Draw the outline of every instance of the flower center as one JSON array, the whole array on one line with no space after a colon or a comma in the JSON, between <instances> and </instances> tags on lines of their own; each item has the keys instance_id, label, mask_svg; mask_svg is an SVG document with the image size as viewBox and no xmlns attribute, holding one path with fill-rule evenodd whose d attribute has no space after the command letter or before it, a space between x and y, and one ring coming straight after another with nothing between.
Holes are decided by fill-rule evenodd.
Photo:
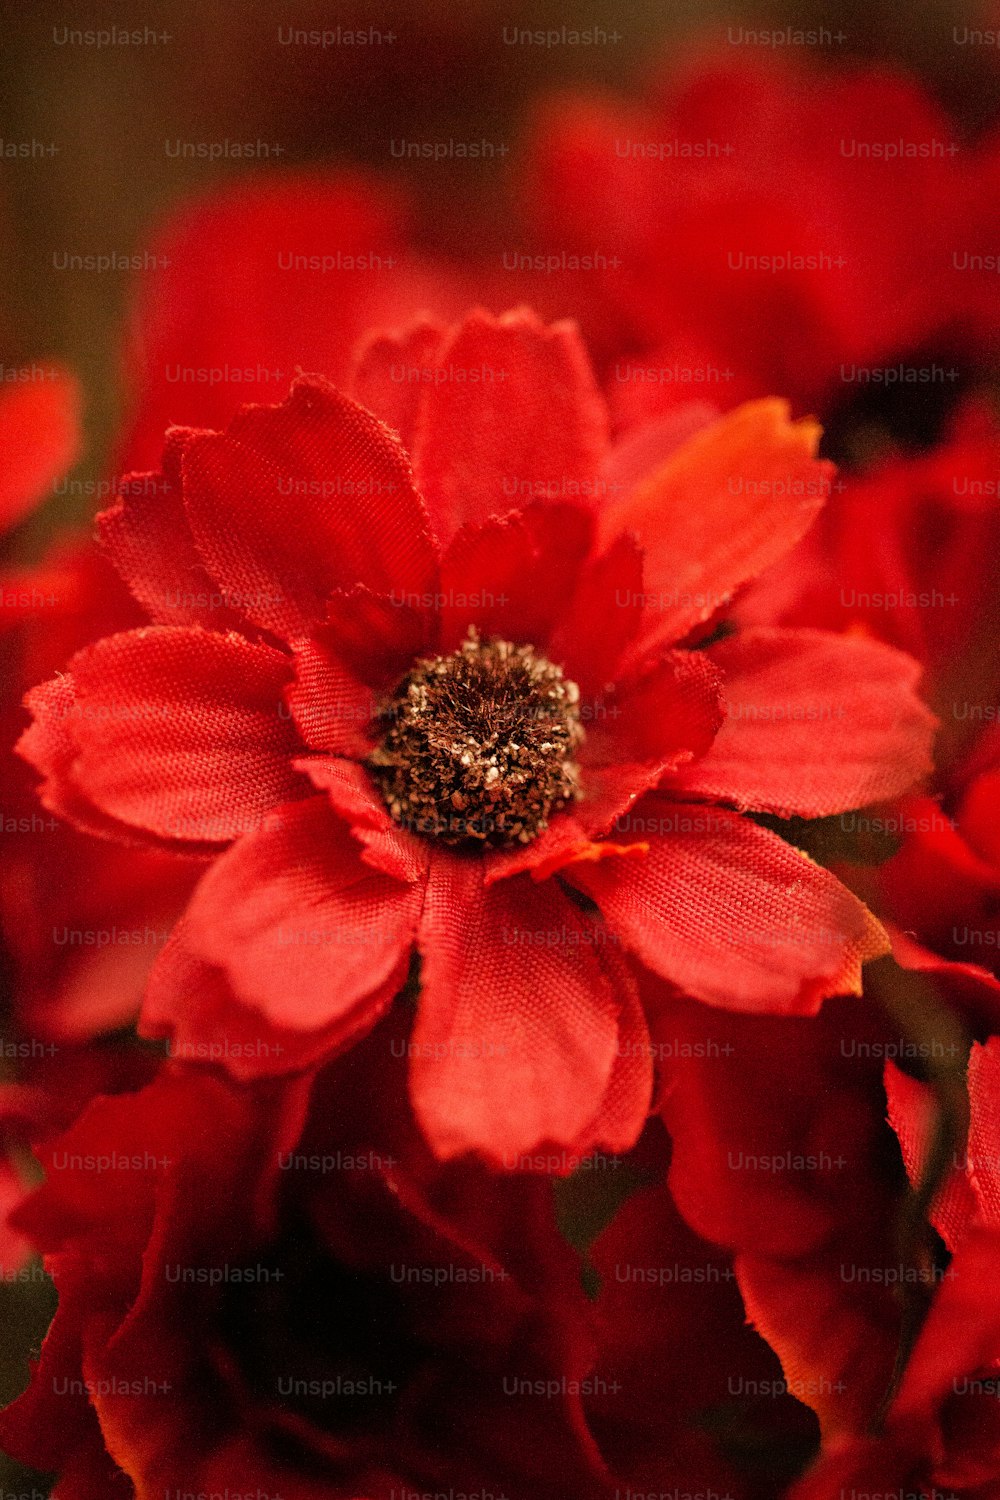
<instances>
[{"instance_id":1,"label":"flower center","mask_svg":"<svg viewBox=\"0 0 1000 1500\"><path fill-rule=\"evenodd\" d=\"M400 683L379 718L385 734L368 761L394 820L413 831L456 844L474 843L497 847L529 842L547 827L549 816L579 795L579 774L575 756L584 734L580 721L578 686L530 645L520 646L499 638L482 641L472 627L465 642L451 654L420 659Z\"/></svg>"}]
</instances>

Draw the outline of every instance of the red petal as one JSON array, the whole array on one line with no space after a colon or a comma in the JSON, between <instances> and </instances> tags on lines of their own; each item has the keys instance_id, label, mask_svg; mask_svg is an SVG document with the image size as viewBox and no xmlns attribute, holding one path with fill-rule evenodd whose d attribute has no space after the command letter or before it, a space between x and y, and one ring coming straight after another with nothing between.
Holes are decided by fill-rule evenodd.
<instances>
[{"instance_id":1,"label":"red petal","mask_svg":"<svg viewBox=\"0 0 1000 1500\"><path fill-rule=\"evenodd\" d=\"M399 333L380 332L369 336L357 352L355 367L348 384L351 395L395 431L408 451L413 452L421 400L434 380L438 354L447 334L446 327L426 319L421 319Z\"/></svg>"},{"instance_id":2,"label":"red petal","mask_svg":"<svg viewBox=\"0 0 1000 1500\"><path fill-rule=\"evenodd\" d=\"M304 637L324 617L326 601L333 590L362 584L379 594L433 592L437 562L422 503L414 490L408 460L395 435L369 413L318 377L301 377L282 406L244 408L224 434L200 435L187 444L183 461L185 503L196 545L213 577L241 603L248 618L290 640Z\"/></svg>"},{"instance_id":3,"label":"red petal","mask_svg":"<svg viewBox=\"0 0 1000 1500\"><path fill-rule=\"evenodd\" d=\"M622 1005L614 1061L598 1110L582 1132L576 1143L575 1154L583 1158L597 1146L609 1151L627 1151L636 1144L649 1113L653 1088L653 1049L634 980L624 963L618 963L616 980Z\"/></svg>"},{"instance_id":4,"label":"red petal","mask_svg":"<svg viewBox=\"0 0 1000 1500\"><path fill-rule=\"evenodd\" d=\"M727 716L711 748L701 759L671 775L669 784L681 792L725 800L743 809L819 818L897 796L932 770L931 748L936 720L913 691L921 670L913 659L879 642L818 631L761 629L747 631L704 652L722 672Z\"/></svg>"},{"instance_id":5,"label":"red petal","mask_svg":"<svg viewBox=\"0 0 1000 1500\"><path fill-rule=\"evenodd\" d=\"M621 536L602 557L591 562L582 574L549 645L550 655L578 685L585 703L596 703L618 678L622 656L640 628L643 608L641 550L631 536Z\"/></svg>"},{"instance_id":6,"label":"red petal","mask_svg":"<svg viewBox=\"0 0 1000 1500\"><path fill-rule=\"evenodd\" d=\"M118 503L96 517L99 538L120 576L155 622L172 625L197 624L218 630L238 628L244 623L241 599L222 589L209 575L195 547L183 501L180 465L185 445L197 434L192 429L174 428L168 432L159 472L129 475L120 483Z\"/></svg>"},{"instance_id":7,"label":"red petal","mask_svg":"<svg viewBox=\"0 0 1000 1500\"><path fill-rule=\"evenodd\" d=\"M78 692L70 732L78 753L72 769L73 779L91 801L109 816L166 838L204 843L225 841L257 826L273 805L306 793L307 785L291 766L291 758L300 747L294 727L281 713L283 692L291 677L291 663L283 654L230 633L226 636L184 627L153 627L106 638L76 655L70 665Z\"/></svg>"},{"instance_id":8,"label":"red petal","mask_svg":"<svg viewBox=\"0 0 1000 1500\"><path fill-rule=\"evenodd\" d=\"M608 456L605 468L608 493L617 504L643 482L694 435L717 420L720 414L717 407L701 402L690 402L653 419L631 426L618 438Z\"/></svg>"},{"instance_id":9,"label":"red petal","mask_svg":"<svg viewBox=\"0 0 1000 1500\"><path fill-rule=\"evenodd\" d=\"M377 595L360 586L350 591L334 591L327 603L326 622L317 629L316 640L326 643L360 680L384 691L394 687L415 659L430 648L436 636L435 597L429 593L407 596L401 594Z\"/></svg>"},{"instance_id":10,"label":"red petal","mask_svg":"<svg viewBox=\"0 0 1000 1500\"><path fill-rule=\"evenodd\" d=\"M298 369L318 371L339 384L347 377L352 349L370 328L394 325L423 309L448 313L466 300L437 272L429 273L408 250L405 202L373 178L323 167L318 171L282 171L241 178L184 207L157 232L149 249L157 261L157 273L137 279L137 312L131 331L126 389L135 393L135 420L127 438L127 468L145 468L156 461L164 430L173 422L221 429L239 403L278 400Z\"/></svg>"},{"instance_id":11,"label":"red petal","mask_svg":"<svg viewBox=\"0 0 1000 1500\"><path fill-rule=\"evenodd\" d=\"M934 1088L909 1077L890 1061L886 1063L885 1080L889 1121L897 1136L909 1179L914 1186L920 1181L928 1161L940 1109ZM957 1154L936 1194L930 1216L949 1249L954 1251L977 1212L976 1174L967 1174L958 1166L962 1159ZM972 1143L970 1139L966 1160L972 1159Z\"/></svg>"},{"instance_id":12,"label":"red petal","mask_svg":"<svg viewBox=\"0 0 1000 1500\"><path fill-rule=\"evenodd\" d=\"M650 798L630 821L631 834L648 840L651 849L643 861L607 860L592 866L574 865L564 876L597 901L606 919L647 966L694 997L728 1009L766 1014L812 1014L829 995L861 992L861 963L886 951L889 943L877 921L835 877L773 834L729 812Z\"/></svg>"},{"instance_id":13,"label":"red petal","mask_svg":"<svg viewBox=\"0 0 1000 1500\"><path fill-rule=\"evenodd\" d=\"M838 1438L864 1431L871 1425L892 1376L894 1355L899 1339L898 1317L881 1278L892 1274L893 1264L871 1266L816 1257L799 1260L771 1260L755 1255L736 1258L736 1269L748 1320L778 1354L789 1390L818 1414L824 1439L833 1448ZM871 1282L844 1287L848 1265L860 1281L864 1273L875 1274L874 1290Z\"/></svg>"},{"instance_id":14,"label":"red petal","mask_svg":"<svg viewBox=\"0 0 1000 1500\"><path fill-rule=\"evenodd\" d=\"M479 524L533 498L579 501L598 494L607 441L607 415L575 327L564 323L547 328L525 309L495 319L480 311L470 314L439 351L437 367L442 376L426 394L414 450L414 467L440 537L446 541L462 523Z\"/></svg>"},{"instance_id":15,"label":"red petal","mask_svg":"<svg viewBox=\"0 0 1000 1500\"><path fill-rule=\"evenodd\" d=\"M569 601L583 560L590 548L593 526L588 512L574 505L555 504L546 506L530 505L525 511L458 529L441 563L441 590L436 602L441 607L441 645L444 650L454 649L466 635L469 625L475 625L483 637L496 636L543 647Z\"/></svg>"},{"instance_id":16,"label":"red petal","mask_svg":"<svg viewBox=\"0 0 1000 1500\"><path fill-rule=\"evenodd\" d=\"M378 707L378 697L371 687L356 678L332 650L320 639L311 638L296 645L294 649L296 679L286 691L288 709L303 740L310 748L340 755L362 758L369 753L372 743L368 730Z\"/></svg>"},{"instance_id":17,"label":"red petal","mask_svg":"<svg viewBox=\"0 0 1000 1500\"><path fill-rule=\"evenodd\" d=\"M891 1415L892 1424L931 1419L934 1410L954 1394L960 1378L995 1366L1000 1342L1000 1277L996 1276L1000 1258L1000 1233L996 1226L974 1225L947 1270L902 1380Z\"/></svg>"},{"instance_id":18,"label":"red petal","mask_svg":"<svg viewBox=\"0 0 1000 1500\"><path fill-rule=\"evenodd\" d=\"M546 879L568 865L580 861L592 861L616 855L640 858L649 847L641 843L617 844L605 841L595 842L572 812L564 811L555 817L549 827L527 845L490 853L486 862L484 880L487 885L519 873L530 872L535 880Z\"/></svg>"},{"instance_id":19,"label":"red petal","mask_svg":"<svg viewBox=\"0 0 1000 1500\"><path fill-rule=\"evenodd\" d=\"M7 387L0 399L0 534L15 525L39 503L51 496L53 483L77 460L81 443L80 419L81 393L75 378L51 365L44 370L44 378L26 380Z\"/></svg>"},{"instance_id":20,"label":"red petal","mask_svg":"<svg viewBox=\"0 0 1000 1500\"><path fill-rule=\"evenodd\" d=\"M576 1148L594 1121L594 1101L604 1096L614 1068L620 1009L610 975L617 970L602 947L610 940L606 931L572 904L553 882L537 885L523 876L485 888L482 861L438 854L433 861L419 940L423 956L422 991L413 1039L411 1091L416 1113L436 1153L445 1158L475 1149L511 1168L521 1156L547 1144Z\"/></svg>"},{"instance_id":21,"label":"red petal","mask_svg":"<svg viewBox=\"0 0 1000 1500\"><path fill-rule=\"evenodd\" d=\"M626 762L655 762L661 767L674 766L706 753L723 721L719 673L704 652L673 651L664 653L638 673L623 680L594 705L589 719L583 715L587 735L580 757L582 766L619 766Z\"/></svg>"},{"instance_id":22,"label":"red petal","mask_svg":"<svg viewBox=\"0 0 1000 1500\"><path fill-rule=\"evenodd\" d=\"M299 759L295 766L308 775L316 786L326 791L334 808L349 824L352 834L363 844L362 857L375 868L403 881L417 881L426 873L430 846L426 841L411 834L392 819L369 773L356 761L345 758Z\"/></svg>"},{"instance_id":23,"label":"red petal","mask_svg":"<svg viewBox=\"0 0 1000 1500\"><path fill-rule=\"evenodd\" d=\"M155 968L143 1012L145 1034L171 1036L173 1053L195 1059L205 1055L205 1044L233 1035L260 1041L217 1059L237 1076L280 1073L347 1042L371 1026L404 982L422 898L422 886L391 880L362 861L358 846L322 797L281 808L270 826L239 841L213 865L198 887L174 943Z\"/></svg>"},{"instance_id":24,"label":"red petal","mask_svg":"<svg viewBox=\"0 0 1000 1500\"><path fill-rule=\"evenodd\" d=\"M15 746L17 753L43 774L44 780L38 789L38 797L44 807L85 833L136 847L153 847L191 855L212 853L219 847L216 842L193 842L178 838L164 838L122 822L95 805L75 780L74 767L80 750L74 732L82 712L72 676L65 674L32 688L23 702L33 716L33 721Z\"/></svg>"},{"instance_id":25,"label":"red petal","mask_svg":"<svg viewBox=\"0 0 1000 1500\"><path fill-rule=\"evenodd\" d=\"M696 434L641 485L601 513L601 535L605 546L623 531L636 531L645 553L646 624L640 644L643 650L679 639L728 600L734 590L789 550L811 525L829 490L831 466L814 458L820 430L814 422L790 423L787 402L766 399L742 406Z\"/></svg>"},{"instance_id":26,"label":"red petal","mask_svg":"<svg viewBox=\"0 0 1000 1500\"><path fill-rule=\"evenodd\" d=\"M638 676L592 704L584 704L584 720L587 736L580 753L583 797L574 810L578 820L590 835L600 835L618 826L631 807L660 781L664 772L707 750L722 719L717 672L701 652L668 652Z\"/></svg>"}]
</instances>

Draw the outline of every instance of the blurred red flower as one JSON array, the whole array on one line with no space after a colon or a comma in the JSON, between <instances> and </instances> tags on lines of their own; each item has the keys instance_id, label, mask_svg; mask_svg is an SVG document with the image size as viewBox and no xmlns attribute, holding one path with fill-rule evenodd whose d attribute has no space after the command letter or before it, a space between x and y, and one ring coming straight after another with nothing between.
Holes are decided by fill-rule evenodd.
<instances>
[{"instance_id":1,"label":"blurred red flower","mask_svg":"<svg viewBox=\"0 0 1000 1500\"><path fill-rule=\"evenodd\" d=\"M736 62L709 54L678 70L674 58L640 104L597 94L556 96L538 109L522 189L524 213L544 251L600 256L580 313L603 339L610 324L618 335L605 349L614 408L625 423L696 394L726 406L777 390L825 416L859 390L889 390L897 363L925 367L934 352L957 360L963 380L974 357L993 360L999 301L989 255L995 236L996 147L959 145L950 122L915 81L884 69L824 69L787 62ZM928 387L908 386L922 401Z\"/></svg>"},{"instance_id":2,"label":"blurred red flower","mask_svg":"<svg viewBox=\"0 0 1000 1500\"><path fill-rule=\"evenodd\" d=\"M143 252L156 271L137 286L122 368L131 407L119 445L122 468L143 469L158 463L165 431L171 424L222 428L240 403L276 401L301 369L317 372L340 384L346 379L354 346L371 327L392 326L424 312L447 318L459 315L470 298L461 274L423 256L412 243L410 206L404 193L360 172L330 171L263 177L215 191L171 216L151 237Z\"/></svg>"},{"instance_id":3,"label":"blurred red flower","mask_svg":"<svg viewBox=\"0 0 1000 1500\"><path fill-rule=\"evenodd\" d=\"M709 1004L746 1011L810 1014L831 994L859 992L861 963L886 947L880 927L831 875L742 812L818 817L895 795L928 771L933 720L914 693L915 664L889 647L815 632L751 631L713 643L704 632L732 592L801 536L822 504L830 469L815 460L816 426L789 424L782 402L753 403L699 434L635 483L635 442L608 455L604 409L573 330L519 313L497 320L476 313L448 334L422 323L401 339L375 338L361 358L354 387L370 411L316 378L300 379L284 406L244 409L224 435L174 430L160 475L134 477L100 524L106 548L155 622L76 653L68 674L34 691L24 753L43 772L46 807L101 835L214 860L150 981L143 1026L182 1056L219 1059L240 1076L286 1071L346 1046L371 1027L403 985L415 947L423 963L409 1081L420 1122L441 1156L477 1149L509 1162L547 1140L578 1152L634 1142L648 1108L651 1080L646 1028L635 991L636 962Z\"/></svg>"},{"instance_id":4,"label":"blurred red flower","mask_svg":"<svg viewBox=\"0 0 1000 1500\"><path fill-rule=\"evenodd\" d=\"M39 363L16 372L18 376L0 394L0 538L5 536L51 495L53 483L76 461L82 446L80 389L74 378L56 365ZM0 629L9 629L31 609L35 583L28 570L6 567L0 570Z\"/></svg>"},{"instance_id":5,"label":"blurred red flower","mask_svg":"<svg viewBox=\"0 0 1000 1500\"><path fill-rule=\"evenodd\" d=\"M607 1500L624 1485L693 1488L746 1500L763 1492L724 1451L712 1416L730 1409L760 1421L773 1446L789 1433L808 1438L791 1399L733 1399L734 1371L743 1389L778 1390L781 1376L771 1352L745 1324L728 1259L685 1228L662 1189L639 1193L593 1246L600 1295L584 1297L578 1257L560 1233L549 1179L535 1174L492 1176L479 1164L434 1162L403 1106L405 1034L382 1025L358 1050L312 1077L242 1088L202 1070L171 1064L142 1092L96 1103L41 1154L48 1178L17 1221L44 1248L60 1304L27 1393L0 1418L3 1445L40 1469L59 1471L61 1490L85 1500L111 1495L265 1492L296 1500L336 1496L390 1500L402 1491ZM663 1140L644 1154L661 1171Z\"/></svg>"}]
</instances>

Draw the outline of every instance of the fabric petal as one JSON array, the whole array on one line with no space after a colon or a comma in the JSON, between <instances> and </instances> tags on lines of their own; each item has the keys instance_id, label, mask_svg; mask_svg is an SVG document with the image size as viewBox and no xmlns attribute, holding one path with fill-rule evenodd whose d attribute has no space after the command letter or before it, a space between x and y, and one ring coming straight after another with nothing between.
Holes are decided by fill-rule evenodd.
<instances>
[{"instance_id":1,"label":"fabric petal","mask_svg":"<svg viewBox=\"0 0 1000 1500\"><path fill-rule=\"evenodd\" d=\"M643 606L642 582L643 576L641 549L632 537L623 534L602 557L594 560L583 570L571 600L567 604L550 643L550 655L579 686L584 703L596 702L618 678L623 654L641 626Z\"/></svg>"},{"instance_id":2,"label":"fabric petal","mask_svg":"<svg viewBox=\"0 0 1000 1500\"><path fill-rule=\"evenodd\" d=\"M721 671L727 716L710 750L698 760L670 775L668 784L680 792L725 800L737 806L787 816L822 817L898 796L932 770L931 746L937 721L914 691L921 669L913 659L877 641L810 630L755 629L709 647L704 653Z\"/></svg>"},{"instance_id":3,"label":"fabric petal","mask_svg":"<svg viewBox=\"0 0 1000 1500\"><path fill-rule=\"evenodd\" d=\"M434 856L418 943L423 957L422 990L412 1044L411 1093L417 1116L437 1155L445 1158L476 1150L508 1168L544 1144L578 1147L595 1115L595 1102L605 1095L615 1062L620 1010L604 945L614 940L602 925L580 911L552 881L537 886L523 876L485 888L482 863L446 854Z\"/></svg>"},{"instance_id":4,"label":"fabric petal","mask_svg":"<svg viewBox=\"0 0 1000 1500\"><path fill-rule=\"evenodd\" d=\"M568 865L581 861L591 861L616 856L639 858L647 851L647 845L640 843L620 844L592 839L583 825L572 812L564 811L555 817L547 828L528 844L490 852L485 865L484 878L486 885L525 872L530 872L535 880L546 879Z\"/></svg>"},{"instance_id":5,"label":"fabric petal","mask_svg":"<svg viewBox=\"0 0 1000 1500\"><path fill-rule=\"evenodd\" d=\"M627 1151L636 1144L650 1110L653 1088L653 1049L635 981L624 962L618 962L615 978L622 1005L613 1064L597 1111L582 1132L576 1144L575 1154L584 1158L597 1145L609 1151ZM614 969L614 955L609 954L609 971Z\"/></svg>"},{"instance_id":6,"label":"fabric petal","mask_svg":"<svg viewBox=\"0 0 1000 1500\"><path fill-rule=\"evenodd\" d=\"M576 505L531 505L523 511L460 528L442 558L440 592L436 601L441 611L441 647L445 652L456 648L473 624L483 637L496 636L544 648L572 595L580 567L590 548L593 526L590 513Z\"/></svg>"},{"instance_id":7,"label":"fabric petal","mask_svg":"<svg viewBox=\"0 0 1000 1500\"><path fill-rule=\"evenodd\" d=\"M668 652L593 703L583 703L586 738L578 755L582 771L582 800L576 804L575 815L588 833L595 836L616 829L627 829L630 809L672 769L707 751L722 720L718 673L702 652Z\"/></svg>"},{"instance_id":8,"label":"fabric petal","mask_svg":"<svg viewBox=\"0 0 1000 1500\"><path fill-rule=\"evenodd\" d=\"M609 859L594 865L574 865L563 876L596 901L608 923L648 967L699 1000L728 1009L766 1014L813 1014L829 995L861 992L861 964L887 951L888 939L873 915L832 875L773 834L729 812L650 797L630 819L629 835L649 841L649 854L641 861Z\"/></svg>"},{"instance_id":9,"label":"fabric petal","mask_svg":"<svg viewBox=\"0 0 1000 1500\"><path fill-rule=\"evenodd\" d=\"M370 686L358 680L332 650L328 650L322 638L309 638L294 647L295 677L286 694L288 709L303 740L311 749L360 758L368 754L373 745L368 729L378 709L378 697Z\"/></svg>"},{"instance_id":10,"label":"fabric petal","mask_svg":"<svg viewBox=\"0 0 1000 1500\"><path fill-rule=\"evenodd\" d=\"M214 864L198 886L174 943L155 968L141 1018L144 1035L170 1036L172 1053L196 1059L207 1056L205 1046L235 1036L241 1045L213 1058L240 1078L286 1071L323 1051L331 1051L370 1028L404 983L422 899L422 885L393 880L363 862L357 845L322 797L283 807L270 826L239 841Z\"/></svg>"},{"instance_id":11,"label":"fabric petal","mask_svg":"<svg viewBox=\"0 0 1000 1500\"><path fill-rule=\"evenodd\" d=\"M479 524L527 499L589 500L599 493L601 469L607 446L607 414L575 326L562 322L547 328L526 308L494 318L479 310L470 314L438 352L437 367L444 377L434 382L424 401L413 453L415 473L440 537L447 541L462 523Z\"/></svg>"},{"instance_id":12,"label":"fabric petal","mask_svg":"<svg viewBox=\"0 0 1000 1500\"><path fill-rule=\"evenodd\" d=\"M934 1088L911 1077L890 1061L886 1063L885 1082L889 1121L897 1137L910 1182L915 1186L921 1179L928 1161L939 1116L939 1104ZM962 1170L974 1156L971 1139L964 1164L957 1153L936 1193L930 1212L930 1218L950 1251L954 1251L974 1217L978 1206L976 1188L978 1173Z\"/></svg>"},{"instance_id":13,"label":"fabric petal","mask_svg":"<svg viewBox=\"0 0 1000 1500\"><path fill-rule=\"evenodd\" d=\"M362 844L362 857L376 869L403 881L414 881L422 878L427 870L430 844L401 827L392 819L378 790L370 775L362 765L344 756L297 760L296 768L309 776L315 786L324 790L336 812L348 822L352 833Z\"/></svg>"},{"instance_id":14,"label":"fabric petal","mask_svg":"<svg viewBox=\"0 0 1000 1500\"><path fill-rule=\"evenodd\" d=\"M233 634L221 635L192 628L152 627L108 637L77 654L69 664L77 694L69 731L77 753L70 774L88 798L108 816L165 838L203 843L225 841L256 826L275 804L306 794L308 786L290 764L300 745L293 725L281 713L283 692L291 677L290 661L283 654Z\"/></svg>"},{"instance_id":15,"label":"fabric petal","mask_svg":"<svg viewBox=\"0 0 1000 1500\"><path fill-rule=\"evenodd\" d=\"M72 676L62 675L36 686L25 696L24 705L32 715L32 722L16 744L17 753L45 777L37 791L42 805L80 830L104 838L140 841L140 835L94 805L75 783L71 772L79 750L72 731L74 717L77 713L76 689Z\"/></svg>"},{"instance_id":16,"label":"fabric petal","mask_svg":"<svg viewBox=\"0 0 1000 1500\"><path fill-rule=\"evenodd\" d=\"M242 605L249 619L289 640L299 639L324 617L326 600L333 590L363 584L377 593L434 591L436 557L423 506L414 489L407 456L389 428L318 376L297 379L288 400L279 407L245 407L225 433L196 436L187 444L182 462L185 505L198 551L212 575Z\"/></svg>"},{"instance_id":17,"label":"fabric petal","mask_svg":"<svg viewBox=\"0 0 1000 1500\"><path fill-rule=\"evenodd\" d=\"M435 378L438 352L447 335L447 328L424 317L397 333L379 332L368 336L356 353L354 370L347 386L352 396L396 432L407 451L413 451L422 399Z\"/></svg>"},{"instance_id":18,"label":"fabric petal","mask_svg":"<svg viewBox=\"0 0 1000 1500\"><path fill-rule=\"evenodd\" d=\"M833 466L814 457L821 432L814 421L790 422L787 402L764 399L744 405L694 435L645 481L601 513L601 540L606 547L624 530L637 533L645 554L646 624L635 651L675 642L725 604L737 588L787 552L809 528L828 494Z\"/></svg>"},{"instance_id":19,"label":"fabric petal","mask_svg":"<svg viewBox=\"0 0 1000 1500\"><path fill-rule=\"evenodd\" d=\"M198 434L192 429L174 428L168 431L160 471L126 476L119 486L117 504L96 516L98 539L125 583L155 623L174 625L198 624L221 631L243 626L242 597L223 588L210 577L196 549L182 500L181 459L186 444Z\"/></svg>"}]
</instances>

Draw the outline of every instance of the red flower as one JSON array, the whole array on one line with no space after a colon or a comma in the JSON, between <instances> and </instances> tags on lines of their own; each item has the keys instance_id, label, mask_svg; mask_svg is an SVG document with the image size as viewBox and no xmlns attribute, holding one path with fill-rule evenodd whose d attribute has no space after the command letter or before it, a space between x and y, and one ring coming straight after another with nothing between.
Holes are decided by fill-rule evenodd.
<instances>
[{"instance_id":1,"label":"red flower","mask_svg":"<svg viewBox=\"0 0 1000 1500\"><path fill-rule=\"evenodd\" d=\"M940 720L934 780L925 791L882 813L885 830L900 835L901 848L865 881L865 895L882 916L947 959L1000 972L1000 844L997 837L1000 784L1000 662L995 644L1000 602L995 563L1000 541L996 478L1000 439L995 423L976 405L961 411L942 445L917 458L890 457L832 498L815 532L741 600L738 613L745 624L835 628L876 637L910 652L925 666L924 693Z\"/></svg>"},{"instance_id":2,"label":"red flower","mask_svg":"<svg viewBox=\"0 0 1000 1500\"><path fill-rule=\"evenodd\" d=\"M0 1421L5 1446L39 1468L58 1470L65 1490L88 1500L111 1493L151 1497L178 1488L248 1494L257 1487L292 1500L389 1495L402 1487L566 1496L606 1494L608 1478L583 1420L581 1394L594 1356L590 1319L576 1256L558 1233L549 1182L539 1177L490 1178L483 1168L461 1165L435 1170L395 1102L401 1080L384 1027L349 1065L312 1080L244 1089L199 1070L169 1066L141 1093L98 1102L42 1154L48 1180L19 1219L44 1249L60 1302L29 1391Z\"/></svg>"},{"instance_id":3,"label":"red flower","mask_svg":"<svg viewBox=\"0 0 1000 1500\"><path fill-rule=\"evenodd\" d=\"M61 537L26 578L36 605L9 640L10 671L0 706L0 737L6 748L3 859L0 863L0 929L10 962L13 1018L30 1052L32 1047L75 1043L134 1022L150 967L187 902L199 870L197 865L147 848L101 844L39 809L31 769L10 751L25 726L21 698L29 686L60 667L68 655L96 637L141 625L144 616L108 562L87 539Z\"/></svg>"},{"instance_id":4,"label":"red flower","mask_svg":"<svg viewBox=\"0 0 1000 1500\"><path fill-rule=\"evenodd\" d=\"M1000 1038L993 1036L984 1045L974 1044L968 1066L969 1129L940 1181L930 1215L950 1254L910 1267L911 1278L921 1284L929 1309L894 1397L873 1438L869 1427L857 1425L792 1492L796 1500L833 1500L847 1489L884 1489L978 1497L990 1493L1000 1476L1000 1418L996 1400L1000 1387L1000 1310L996 1271L1000 1249L1000 1161L996 1105L1000 1073ZM890 1116L914 1187L924 1179L938 1123L939 1101L932 1087L913 1078L890 1060L885 1067ZM786 1363L802 1358L802 1331L792 1318L768 1334Z\"/></svg>"},{"instance_id":5,"label":"red flower","mask_svg":"<svg viewBox=\"0 0 1000 1500\"><path fill-rule=\"evenodd\" d=\"M610 1500L627 1485L752 1497L761 1493L718 1432L718 1412L762 1429L773 1453L788 1433L809 1437L792 1401L769 1399L782 1380L774 1356L745 1323L729 1259L687 1230L659 1185L637 1194L594 1244L592 1266L601 1281L592 1301L581 1293L579 1258L558 1232L551 1182L539 1175L490 1176L479 1164L434 1162L403 1107L405 1032L382 1024L356 1052L309 1079L242 1088L204 1071L168 1064L154 1083L137 1094L98 1102L42 1155L48 1179L18 1219L44 1249L60 1303L27 1394L0 1419L3 1445L40 1469L58 1470L64 1491L85 1500L131 1492L143 1499L173 1491L281 1494L289 1500L363 1496L389 1500L401 1490ZM642 1154L650 1175L663 1173L663 1133Z\"/></svg>"},{"instance_id":6,"label":"red flower","mask_svg":"<svg viewBox=\"0 0 1000 1500\"><path fill-rule=\"evenodd\" d=\"M898 364L927 365L915 350L989 347L999 301L974 255L994 242L996 150L977 152L958 147L951 125L915 81L880 70L827 70L782 63L738 63L704 58L679 73L673 63L641 104L592 94L553 100L539 112L524 191L525 211L544 252L603 254L606 269L588 278L596 306L587 319L600 329L613 308L619 333L609 349L616 405L629 417L696 396L726 405L777 390L824 412Z\"/></svg>"},{"instance_id":7,"label":"red flower","mask_svg":"<svg viewBox=\"0 0 1000 1500\"><path fill-rule=\"evenodd\" d=\"M790 1500L840 1500L845 1494L870 1492L954 1495L956 1500L983 1500L995 1490L1000 1467L997 1458L1000 1430L996 1400L1000 1338L1000 1281L996 1275L1000 1238L995 1226L976 1225L942 1276L940 1288L910 1356L898 1391L876 1435L860 1435L834 1449L790 1493Z\"/></svg>"},{"instance_id":8,"label":"red flower","mask_svg":"<svg viewBox=\"0 0 1000 1500\"><path fill-rule=\"evenodd\" d=\"M0 534L14 526L38 503L46 498L53 484L77 459L80 448L80 393L76 380L56 366L25 366L22 379L10 384L0 397Z\"/></svg>"},{"instance_id":9,"label":"red flower","mask_svg":"<svg viewBox=\"0 0 1000 1500\"><path fill-rule=\"evenodd\" d=\"M359 172L285 173L214 192L170 218L145 249L157 273L144 279L132 315L123 369L134 407L120 445L124 467L141 468L157 463L168 425L223 426L238 403L277 400L300 369L316 370L339 383L346 377L354 345L370 327L401 322L427 310L444 317L457 316L467 303L449 274L417 253L411 242L411 214L403 193Z\"/></svg>"},{"instance_id":10,"label":"red flower","mask_svg":"<svg viewBox=\"0 0 1000 1500\"><path fill-rule=\"evenodd\" d=\"M214 859L150 984L143 1024L185 1056L219 1056L242 1077L304 1065L367 1032L404 983L414 948L423 959L409 1083L420 1122L441 1156L476 1148L507 1161L547 1140L578 1151L633 1142L648 1108L651 1067L634 977L639 964L708 1003L738 1010L811 1014L827 995L859 991L861 962L884 949L884 936L863 907L825 871L741 812L822 816L896 794L927 770L932 720L915 695L913 662L884 646L812 632L760 631L706 643L705 625L738 586L800 538L820 506L829 470L813 458L817 428L790 424L780 401L739 409L632 483L636 443L607 455L604 411L574 332L518 312L497 321L476 313L446 336L426 325L370 343L354 382L369 411L316 378L302 378L283 407L244 409L225 434L172 432L160 476L139 477L100 523L105 545L156 623L79 651L66 675L29 695L36 718L22 749L45 776L45 805L96 833ZM392 378L402 365L436 372L415 386Z\"/></svg>"}]
</instances>

